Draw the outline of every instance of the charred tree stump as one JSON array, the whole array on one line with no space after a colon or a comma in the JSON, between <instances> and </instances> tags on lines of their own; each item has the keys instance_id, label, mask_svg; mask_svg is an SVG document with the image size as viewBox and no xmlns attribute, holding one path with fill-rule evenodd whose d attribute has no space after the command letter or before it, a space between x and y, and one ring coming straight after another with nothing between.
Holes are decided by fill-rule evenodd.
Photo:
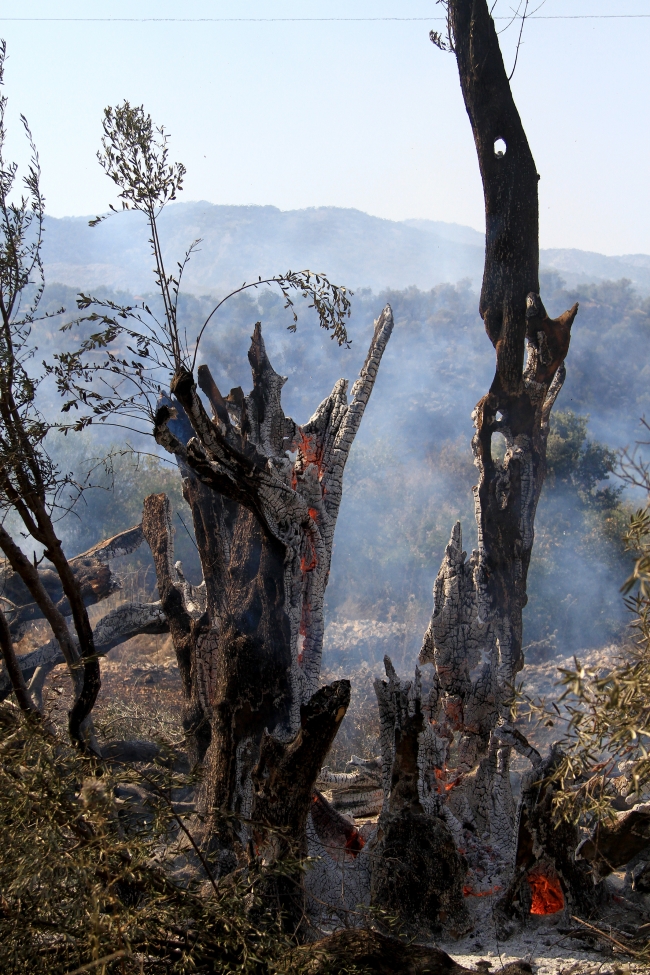
<instances>
[{"instance_id":1,"label":"charred tree stump","mask_svg":"<svg viewBox=\"0 0 650 975\"><path fill-rule=\"evenodd\" d=\"M513 920L526 920L529 916L552 915L563 911L569 915L577 911L590 914L597 905L599 898L588 864L578 858L579 830L576 825L566 821L558 822L553 813L553 797L556 791L555 785L548 780L562 757L558 748L552 748L548 758L539 761L523 778L516 828L516 849L513 875L505 894L496 905L494 917L498 920L502 937L511 932Z\"/></svg>"},{"instance_id":2,"label":"charred tree stump","mask_svg":"<svg viewBox=\"0 0 650 975\"><path fill-rule=\"evenodd\" d=\"M142 528L154 554L159 590L179 661L186 704L184 722L194 757L207 766L201 808L207 817L206 844L224 813L248 820L255 815L274 826L281 809L268 797L285 789L282 816L302 825L318 770L313 757L320 753L309 730L319 714L321 742L331 740L348 704L341 698L333 715L321 710L324 690L318 690L323 637L323 607L346 461L374 384L378 367L394 325L389 305L377 320L366 361L347 401L347 381L341 380L303 427L284 415L280 396L285 379L275 373L267 357L259 323L255 327L249 354L254 388L247 397L239 387L223 397L206 366L199 368L198 384L211 406L209 417L191 373L181 371L174 377L170 396L161 401L154 430L157 441L178 458L185 497L190 504L204 579L199 599L173 562L171 521L164 495L147 498ZM343 692L334 684L325 695L330 702Z\"/></svg>"},{"instance_id":3,"label":"charred tree stump","mask_svg":"<svg viewBox=\"0 0 650 975\"><path fill-rule=\"evenodd\" d=\"M463 889L467 863L457 851L453 836L442 817L437 792L429 793L422 779L423 767L430 758L431 735L427 733L418 671L414 683L400 681L388 657L385 662L388 681L375 681L380 713L382 762L384 783L384 801L372 850L371 904L398 916L415 931L438 932L444 930L458 937L472 927L463 898Z\"/></svg>"}]
</instances>

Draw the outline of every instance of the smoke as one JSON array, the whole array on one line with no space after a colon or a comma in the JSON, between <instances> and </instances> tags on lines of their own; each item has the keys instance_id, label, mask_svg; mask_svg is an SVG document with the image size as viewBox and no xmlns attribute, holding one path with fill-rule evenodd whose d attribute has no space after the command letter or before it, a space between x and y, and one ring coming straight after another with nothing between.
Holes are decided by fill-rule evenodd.
<instances>
[{"instance_id":1,"label":"smoke","mask_svg":"<svg viewBox=\"0 0 650 975\"><path fill-rule=\"evenodd\" d=\"M286 413L304 424L341 376L353 382L364 360L374 320L388 301L397 322L345 474L344 494L336 536L326 608L329 621L366 620L404 624L404 638L396 653L412 662L431 612L431 591L454 521L461 519L467 552L477 544L471 491L477 475L471 461L472 409L491 383L495 357L477 312L478 297L468 282L431 289L356 293L350 323L351 349L338 347L306 308L299 306L298 333L287 332L291 320L280 295L267 288L240 296L226 304L204 335L198 361L207 362L222 393L240 384L246 392L251 386L247 352L254 322L261 320L268 354L277 372L289 377L282 395ZM570 482L546 485L537 517L524 640L537 658L603 644L620 637L626 618L618 591L627 569L616 534L622 524L620 507L606 512ZM568 293L556 272L544 274L542 292L550 315L557 315L576 300L581 302L567 365L567 381L555 408L589 416L589 436L618 449L633 439L638 418L647 410L650 387L644 357L637 355L650 330L650 301L638 298L627 281L586 285ZM62 527L71 552L134 522L146 492L170 489L174 470L164 475L154 457L148 468L121 465L113 487L104 483L106 503L98 503L98 488ZM93 427L75 459L72 434L51 447L62 463L80 470L91 454L97 455L116 439L114 430ZM181 296L179 316L190 335L196 332L213 306L214 297ZM63 341L53 325L45 322L37 341L44 358ZM73 290L54 285L46 292L46 306L73 305ZM184 545L193 581L198 581L190 543L178 520L177 543ZM51 385L41 389L42 406L52 413L59 405ZM119 437L152 452L158 450L151 442L127 432ZM337 665L333 647L325 666ZM177 508L182 513L184 504L176 487Z\"/></svg>"}]
</instances>

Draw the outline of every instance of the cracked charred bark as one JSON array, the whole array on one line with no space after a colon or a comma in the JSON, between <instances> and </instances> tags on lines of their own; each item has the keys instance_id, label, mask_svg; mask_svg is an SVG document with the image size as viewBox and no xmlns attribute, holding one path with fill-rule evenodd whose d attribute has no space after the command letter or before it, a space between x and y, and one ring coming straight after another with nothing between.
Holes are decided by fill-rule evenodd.
<instances>
[{"instance_id":1,"label":"cracked charred bark","mask_svg":"<svg viewBox=\"0 0 650 975\"><path fill-rule=\"evenodd\" d=\"M465 889L477 895L494 891L485 881L485 857L489 855L488 884L501 887L512 866L515 808L510 785L509 764L513 747L535 764L540 757L511 723L511 701L515 678L523 665L522 612L527 600L526 583L534 536L534 518L546 472L546 448L551 410L564 381L566 357L578 304L555 320L549 318L538 291L538 173L512 94L486 0L448 0L449 22L464 100L472 128L484 192L486 223L485 263L479 310L497 356L493 384L472 413L475 429L472 446L479 481L473 492L479 544L467 560L459 522L453 529L434 588L434 610L419 657L421 664L434 664L434 683L428 701L420 704L428 720L418 738L420 797L435 816L443 816L459 847L465 848L470 867ZM383 701L379 690L383 751L397 735L396 714ZM502 436L506 451L501 459L493 441L496 435ZM497 151L497 139L505 142L505 151Z\"/></svg>"},{"instance_id":2,"label":"cracked charred bark","mask_svg":"<svg viewBox=\"0 0 650 975\"><path fill-rule=\"evenodd\" d=\"M384 801L372 850L371 904L397 915L415 931L439 932L444 929L458 938L472 927L463 898L463 884L467 866L463 858L457 851L453 835L443 820L435 789L431 792L424 784L424 760L429 759L432 736L427 727L421 700L420 673L416 670L415 683L400 681L388 657L385 662L388 681L375 681L381 721L381 742Z\"/></svg>"},{"instance_id":3,"label":"cracked charred bark","mask_svg":"<svg viewBox=\"0 0 650 975\"><path fill-rule=\"evenodd\" d=\"M193 761L205 761L207 770L202 803L209 817L206 837L212 835L223 812L273 821L267 791L284 792L288 818L299 824L306 813L319 767L309 772L310 788L305 789L305 774L272 753L275 747L287 755L305 732L304 719L317 705L323 635L323 605L342 490L343 471L376 378L378 367L394 325L389 305L378 318L369 351L348 405L346 381L340 380L303 427L284 415L280 394L286 379L276 374L267 358L259 322L255 327L249 354L254 389L246 397L240 387L223 397L206 366L199 367L198 384L212 407L208 416L191 373L179 371L172 382L171 397L161 401L154 432L159 443L176 456L182 474L184 494L191 508L204 579L198 590L188 586L174 560L169 504L163 494L146 499L142 528L154 554L159 590L178 658L185 698L184 725ZM336 709L321 714L321 740L332 738L348 704L342 700Z\"/></svg>"}]
</instances>

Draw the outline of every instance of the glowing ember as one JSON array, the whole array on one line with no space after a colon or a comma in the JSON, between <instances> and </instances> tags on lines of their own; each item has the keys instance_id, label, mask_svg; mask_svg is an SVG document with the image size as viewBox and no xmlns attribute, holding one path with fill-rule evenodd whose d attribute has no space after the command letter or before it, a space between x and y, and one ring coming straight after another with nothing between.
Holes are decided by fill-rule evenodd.
<instances>
[{"instance_id":1,"label":"glowing ember","mask_svg":"<svg viewBox=\"0 0 650 975\"><path fill-rule=\"evenodd\" d=\"M534 915L548 915L557 913L564 908L564 896L558 876L544 873L538 869L530 872L527 877L532 894L532 902L530 913Z\"/></svg>"},{"instance_id":2,"label":"glowing ember","mask_svg":"<svg viewBox=\"0 0 650 975\"><path fill-rule=\"evenodd\" d=\"M307 435L300 431L300 442L298 445L298 450L303 462L305 468L311 463L317 466L319 479L323 476L322 455L322 446L317 441L316 435Z\"/></svg>"},{"instance_id":3,"label":"glowing ember","mask_svg":"<svg viewBox=\"0 0 650 975\"><path fill-rule=\"evenodd\" d=\"M436 790L441 795L452 790L456 786L462 781L462 775L455 777L450 782L449 777L455 775L455 769L447 769L446 767L442 769L435 768Z\"/></svg>"},{"instance_id":4,"label":"glowing ember","mask_svg":"<svg viewBox=\"0 0 650 975\"><path fill-rule=\"evenodd\" d=\"M350 835L346 841L345 848L346 853L354 857L362 850L365 845L365 840L357 828L354 833Z\"/></svg>"},{"instance_id":5,"label":"glowing ember","mask_svg":"<svg viewBox=\"0 0 650 975\"><path fill-rule=\"evenodd\" d=\"M304 553L301 557L301 571L304 573L309 572L316 568L317 564L317 557L315 545L310 532L304 536Z\"/></svg>"},{"instance_id":6,"label":"glowing ember","mask_svg":"<svg viewBox=\"0 0 650 975\"><path fill-rule=\"evenodd\" d=\"M444 708L445 714L451 726L455 730L459 730L463 728L464 720L462 701L456 697L450 697L445 701Z\"/></svg>"},{"instance_id":7,"label":"glowing ember","mask_svg":"<svg viewBox=\"0 0 650 975\"><path fill-rule=\"evenodd\" d=\"M316 521L318 520L318 516L319 514L317 509L313 508L309 508L308 510L309 514L312 519L312 520Z\"/></svg>"},{"instance_id":8,"label":"glowing ember","mask_svg":"<svg viewBox=\"0 0 650 975\"><path fill-rule=\"evenodd\" d=\"M495 885L486 890L480 891L476 891L470 886L467 885L463 887L463 896L485 897L497 892L501 889L500 885Z\"/></svg>"},{"instance_id":9,"label":"glowing ember","mask_svg":"<svg viewBox=\"0 0 650 975\"><path fill-rule=\"evenodd\" d=\"M365 845L365 840L358 828L345 817L337 813L331 819L331 813L328 814L322 795L316 790L312 797L312 818L319 836L330 854L336 857L342 853L346 856L354 858L359 854Z\"/></svg>"}]
</instances>

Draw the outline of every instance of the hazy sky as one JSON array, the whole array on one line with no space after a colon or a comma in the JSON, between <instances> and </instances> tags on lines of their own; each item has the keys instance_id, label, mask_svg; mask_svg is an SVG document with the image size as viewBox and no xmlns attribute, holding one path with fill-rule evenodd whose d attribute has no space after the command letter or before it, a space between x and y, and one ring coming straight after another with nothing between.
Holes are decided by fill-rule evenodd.
<instances>
[{"instance_id":1,"label":"hazy sky","mask_svg":"<svg viewBox=\"0 0 650 975\"><path fill-rule=\"evenodd\" d=\"M19 112L27 115L40 151L49 213L58 216L102 212L115 197L96 161L103 107L126 99L143 105L172 133L172 154L188 168L184 198L231 204L272 204L284 209L326 205L357 208L388 219L429 218L483 227L482 193L470 128L461 98L454 57L434 49L427 36L443 9L432 0L189 0L111 0L3 0L0 33L8 43L9 149L21 162L24 158L17 125ZM540 173L541 242L544 247L575 247L612 254L650 252L650 56L650 17L611 19L538 19L527 23L512 87ZM320 18L409 17L430 19L407 21L143 22L17 21L20 17ZM650 14L649 0L547 0L537 15ZM513 27L502 36L507 66L512 64L516 31ZM498 0L494 14L506 16L515 0Z\"/></svg>"}]
</instances>

